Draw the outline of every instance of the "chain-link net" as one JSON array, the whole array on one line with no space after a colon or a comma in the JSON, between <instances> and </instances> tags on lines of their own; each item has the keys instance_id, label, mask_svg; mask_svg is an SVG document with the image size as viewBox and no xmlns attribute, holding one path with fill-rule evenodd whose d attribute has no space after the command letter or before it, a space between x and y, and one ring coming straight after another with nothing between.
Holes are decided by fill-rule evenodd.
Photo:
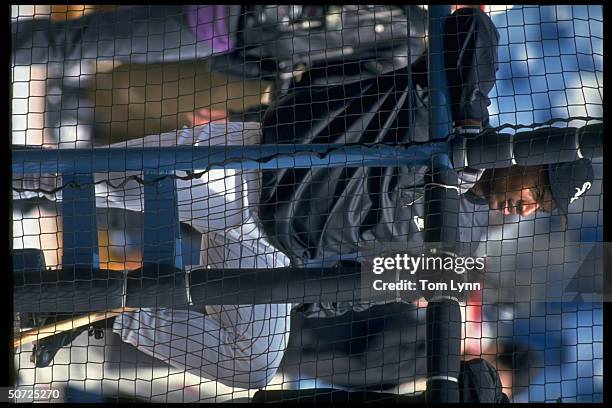
<instances>
[{"instance_id":1,"label":"chain-link net","mask_svg":"<svg viewBox=\"0 0 612 408\"><path fill-rule=\"evenodd\" d=\"M603 391L603 208L602 185L603 13L601 5L436 7L279 5L123 6L19 6L12 6L11 68L14 352L16 387L63 389L66 401L245 402L249 401L338 402L504 401L601 402Z\"/></svg>"}]
</instances>

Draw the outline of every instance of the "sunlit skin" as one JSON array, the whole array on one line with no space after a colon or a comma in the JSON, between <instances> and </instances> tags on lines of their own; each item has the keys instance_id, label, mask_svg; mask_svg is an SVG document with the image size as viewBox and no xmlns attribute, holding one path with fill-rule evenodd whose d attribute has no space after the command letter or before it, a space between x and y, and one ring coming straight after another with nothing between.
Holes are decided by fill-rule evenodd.
<instances>
[{"instance_id":1,"label":"sunlit skin","mask_svg":"<svg viewBox=\"0 0 612 408\"><path fill-rule=\"evenodd\" d=\"M528 216L533 214L539 209L537 185L538 177L538 168L513 166L507 171L495 172L498 173L494 176L489 197L489 202L490 208L500 211L505 215L515 215Z\"/></svg>"},{"instance_id":2,"label":"sunlit skin","mask_svg":"<svg viewBox=\"0 0 612 408\"><path fill-rule=\"evenodd\" d=\"M228 114L225 110L201 108L202 109L196 109L192 112L187 113L187 117L190 127L205 125L209 123L213 123L226 122L228 119Z\"/></svg>"},{"instance_id":3,"label":"sunlit skin","mask_svg":"<svg viewBox=\"0 0 612 408\"><path fill-rule=\"evenodd\" d=\"M472 189L475 194L488 199L490 208L501 212L505 215L519 215L525 217L529 216L540 210L548 212L552 211L553 205L552 196L548 187L548 180L545 166L520 166L516 165L509 168L491 169L487 170Z\"/></svg>"},{"instance_id":4,"label":"sunlit skin","mask_svg":"<svg viewBox=\"0 0 612 408\"><path fill-rule=\"evenodd\" d=\"M470 190L479 197L488 197L490 209L502 212L505 215L519 215L524 217L529 216L540 210L551 212L554 206L550 189L546 187L549 183L546 168L542 166L521 166L515 165L509 168L487 169L477 183ZM466 119L459 122L458 125L482 126L480 120Z\"/></svg>"}]
</instances>

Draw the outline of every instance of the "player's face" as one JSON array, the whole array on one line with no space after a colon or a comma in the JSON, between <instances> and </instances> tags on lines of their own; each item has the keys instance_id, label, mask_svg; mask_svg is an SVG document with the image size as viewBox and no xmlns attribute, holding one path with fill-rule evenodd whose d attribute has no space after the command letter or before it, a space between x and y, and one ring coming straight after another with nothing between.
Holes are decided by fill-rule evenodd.
<instances>
[{"instance_id":1,"label":"player's face","mask_svg":"<svg viewBox=\"0 0 612 408\"><path fill-rule=\"evenodd\" d=\"M542 169L538 166L530 166L526 167L518 166L511 166L513 167L502 169L497 169L491 182L491 187L489 197L489 204L491 209L500 211L505 215L515 215L528 216L534 213L539 209L544 209L541 204L543 198L541 192L543 188L542 184L546 182L542 175Z\"/></svg>"}]
</instances>

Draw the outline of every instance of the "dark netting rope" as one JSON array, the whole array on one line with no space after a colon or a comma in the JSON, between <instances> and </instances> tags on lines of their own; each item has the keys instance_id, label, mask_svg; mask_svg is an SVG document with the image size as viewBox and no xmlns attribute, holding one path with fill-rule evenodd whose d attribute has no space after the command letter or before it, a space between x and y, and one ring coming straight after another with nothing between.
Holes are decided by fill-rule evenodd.
<instances>
[{"instance_id":1,"label":"dark netting rope","mask_svg":"<svg viewBox=\"0 0 612 408\"><path fill-rule=\"evenodd\" d=\"M145 180L141 177L137 175L126 176L120 184L114 184L109 180L99 180L92 183L82 183L70 182L53 189L29 188L22 188L14 186L11 188L17 192L34 192L48 194L52 194L60 191L68 187L70 188L83 189L96 185L105 184L110 187L117 189L121 189L131 181L135 181L144 186L153 186L160 181L167 179L180 180L187 181L201 178L214 167L216 168L225 166L231 164L237 164L243 161L239 159L229 159L222 161L210 163L206 168L200 171L187 171L187 175L167 174L161 175L150 180ZM495 127L488 128L492 131L497 132L506 129L511 129L515 130L524 129L534 129L559 123L567 123L578 120L587 122L596 121L603 121L603 117L575 116L577 117L552 119L544 122L528 125L518 124L520 125L505 124ZM405 148L409 146L419 146L427 145L432 142L388 143L384 142L367 144L359 143L347 143L337 147L331 147L321 152L310 152L317 157L323 159L329 154L339 150L354 146L364 146L375 148L379 146L392 147L399 149ZM265 163L273 159L284 158L289 158L293 156L285 153L277 153L275 154L270 154L258 159L248 159L260 163ZM451 140L453 136L452 134L435 141L444 143Z\"/></svg>"}]
</instances>

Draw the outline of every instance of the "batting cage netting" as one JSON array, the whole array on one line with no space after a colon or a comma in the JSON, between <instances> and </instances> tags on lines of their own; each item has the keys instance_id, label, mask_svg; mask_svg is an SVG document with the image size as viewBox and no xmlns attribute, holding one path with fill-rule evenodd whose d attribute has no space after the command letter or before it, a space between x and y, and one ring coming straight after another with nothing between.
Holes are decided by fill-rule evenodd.
<instances>
[{"instance_id":1,"label":"batting cage netting","mask_svg":"<svg viewBox=\"0 0 612 408\"><path fill-rule=\"evenodd\" d=\"M390 6L313 5L23 6L11 7L12 265L14 394L19 401L290 402L601 402L603 398L603 304L607 295L603 277L604 242L603 221L603 5Z\"/></svg>"}]
</instances>

